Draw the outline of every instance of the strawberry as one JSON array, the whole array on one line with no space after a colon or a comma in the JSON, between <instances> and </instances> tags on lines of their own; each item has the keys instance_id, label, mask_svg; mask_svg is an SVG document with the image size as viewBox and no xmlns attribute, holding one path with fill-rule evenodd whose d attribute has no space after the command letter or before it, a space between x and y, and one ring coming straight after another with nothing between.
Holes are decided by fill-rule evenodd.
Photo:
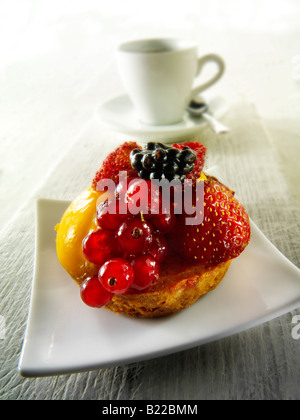
<instances>
[{"instance_id":1,"label":"strawberry","mask_svg":"<svg viewBox=\"0 0 300 420\"><path fill-rule=\"evenodd\" d=\"M249 217L243 207L234 196L234 193L214 178L208 178L204 183L204 217L203 222L199 225L185 225L185 214L178 216L178 225L176 230L176 244L178 252L182 253L184 258L191 262L202 262L207 267L235 258L243 251L248 244L250 239L250 230Z\"/></svg>"},{"instance_id":2,"label":"strawberry","mask_svg":"<svg viewBox=\"0 0 300 420\"><path fill-rule=\"evenodd\" d=\"M191 179L194 181L201 176L201 173L203 169L204 165L205 158L206 152L206 147L198 142L187 142L183 143L173 144L173 148L174 147L181 150L182 149L186 146L190 147L190 148L196 152L197 156L197 161L196 159L194 170L190 173L186 175L186 179Z\"/></svg>"},{"instance_id":3,"label":"strawberry","mask_svg":"<svg viewBox=\"0 0 300 420\"><path fill-rule=\"evenodd\" d=\"M102 179L108 178L113 180L117 185L119 180L119 171L127 171L127 177L137 177L138 175L137 171L132 168L130 161L129 155L132 150L136 148L140 148L136 142L125 142L108 155L104 160L100 168L95 175L92 183L92 187L97 190L97 183Z\"/></svg>"}]
</instances>

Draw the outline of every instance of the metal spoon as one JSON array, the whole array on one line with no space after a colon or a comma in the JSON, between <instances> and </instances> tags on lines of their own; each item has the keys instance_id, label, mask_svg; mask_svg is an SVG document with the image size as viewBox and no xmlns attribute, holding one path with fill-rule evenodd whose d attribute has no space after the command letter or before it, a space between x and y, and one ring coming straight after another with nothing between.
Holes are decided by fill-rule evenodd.
<instances>
[{"instance_id":1,"label":"metal spoon","mask_svg":"<svg viewBox=\"0 0 300 420\"><path fill-rule=\"evenodd\" d=\"M197 102L197 101L193 99L189 104L187 108L187 110L192 116L197 117L201 116L206 120L209 125L214 131L214 132L218 134L228 132L229 128L214 118L214 117L207 113L208 107L207 103L201 102Z\"/></svg>"}]
</instances>

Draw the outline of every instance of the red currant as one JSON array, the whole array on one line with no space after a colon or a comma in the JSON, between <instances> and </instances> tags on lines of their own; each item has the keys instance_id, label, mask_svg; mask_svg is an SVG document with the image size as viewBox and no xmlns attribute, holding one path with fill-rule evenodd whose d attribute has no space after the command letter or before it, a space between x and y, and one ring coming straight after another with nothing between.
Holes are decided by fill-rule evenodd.
<instances>
[{"instance_id":1,"label":"red currant","mask_svg":"<svg viewBox=\"0 0 300 420\"><path fill-rule=\"evenodd\" d=\"M134 281L131 287L137 290L143 290L149 287L153 282L158 281L159 277L159 264L151 255L147 254L137 256L132 262L132 266L134 271Z\"/></svg>"},{"instance_id":2,"label":"red currant","mask_svg":"<svg viewBox=\"0 0 300 420\"><path fill-rule=\"evenodd\" d=\"M84 239L82 245L82 250L84 255L87 260L93 263L98 265L102 265L106 261L114 256L116 251L116 246L118 249L118 243L113 232L105 230L99 229L88 234Z\"/></svg>"},{"instance_id":3,"label":"red currant","mask_svg":"<svg viewBox=\"0 0 300 420\"><path fill-rule=\"evenodd\" d=\"M121 222L128 216L127 211L127 204L119 200L109 200L100 204L97 210L97 221L98 225L104 229L113 230L117 229Z\"/></svg>"},{"instance_id":4,"label":"red currant","mask_svg":"<svg viewBox=\"0 0 300 420\"><path fill-rule=\"evenodd\" d=\"M152 255L157 262L161 263L166 259L167 255L167 242L165 238L162 233L157 233L154 238L153 242L148 252Z\"/></svg>"},{"instance_id":5,"label":"red currant","mask_svg":"<svg viewBox=\"0 0 300 420\"><path fill-rule=\"evenodd\" d=\"M119 294L123 294L132 284L134 280L134 272L130 262L125 259L121 258L116 258L110 260L103 264L99 271L99 279L103 287L109 292Z\"/></svg>"},{"instance_id":6,"label":"red currant","mask_svg":"<svg viewBox=\"0 0 300 420\"><path fill-rule=\"evenodd\" d=\"M119 244L124 252L129 255L130 254L137 254L142 253L148 250L151 245L153 241L153 229L150 223L142 221L140 218L136 217L125 220L120 226L117 232L117 237Z\"/></svg>"},{"instance_id":7,"label":"red currant","mask_svg":"<svg viewBox=\"0 0 300 420\"><path fill-rule=\"evenodd\" d=\"M81 298L86 305L93 307L100 308L112 300L113 294L105 289L101 284L97 276L87 278L81 285L80 288L80 294Z\"/></svg>"}]
</instances>

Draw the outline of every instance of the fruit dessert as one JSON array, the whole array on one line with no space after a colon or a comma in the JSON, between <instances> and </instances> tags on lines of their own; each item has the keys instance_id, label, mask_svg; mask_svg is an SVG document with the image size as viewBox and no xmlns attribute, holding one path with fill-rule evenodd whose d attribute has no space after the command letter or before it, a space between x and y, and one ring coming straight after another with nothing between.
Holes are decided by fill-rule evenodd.
<instances>
[{"instance_id":1,"label":"fruit dessert","mask_svg":"<svg viewBox=\"0 0 300 420\"><path fill-rule=\"evenodd\" d=\"M134 142L125 142L105 158L90 187L81 193L69 206L56 228L57 236L56 242L58 259L67 272L79 285L81 298L87 305L98 308L104 307L116 313L147 318L173 314L191 305L201 296L216 288L225 275L233 259L239 256L251 240L249 218L244 208L235 197L233 191L213 177L206 175L203 170L207 148L196 142L180 143L172 146L151 142L142 147Z\"/></svg>"}]
</instances>

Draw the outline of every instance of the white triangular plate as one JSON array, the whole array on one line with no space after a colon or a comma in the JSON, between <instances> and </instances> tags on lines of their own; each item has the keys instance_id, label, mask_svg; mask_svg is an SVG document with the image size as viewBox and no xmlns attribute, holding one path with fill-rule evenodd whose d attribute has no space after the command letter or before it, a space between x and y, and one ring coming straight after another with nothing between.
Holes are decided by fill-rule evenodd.
<instances>
[{"instance_id":1,"label":"white triangular plate","mask_svg":"<svg viewBox=\"0 0 300 420\"><path fill-rule=\"evenodd\" d=\"M18 369L20 374L27 377L47 376L84 371L145 360L183 350L226 337L262 323L295 309L300 306L300 270L285 257L268 241L255 224L251 221L252 233L251 242L244 252L231 265L225 277L217 289L204 296L189 308L173 316L157 319L137 319L115 314L105 309L93 309L83 304L80 298L78 286L67 274L58 262L55 244L56 233L54 228L69 203L64 201L41 199L37 203L37 228L35 266L31 302L27 327Z\"/></svg>"}]
</instances>

